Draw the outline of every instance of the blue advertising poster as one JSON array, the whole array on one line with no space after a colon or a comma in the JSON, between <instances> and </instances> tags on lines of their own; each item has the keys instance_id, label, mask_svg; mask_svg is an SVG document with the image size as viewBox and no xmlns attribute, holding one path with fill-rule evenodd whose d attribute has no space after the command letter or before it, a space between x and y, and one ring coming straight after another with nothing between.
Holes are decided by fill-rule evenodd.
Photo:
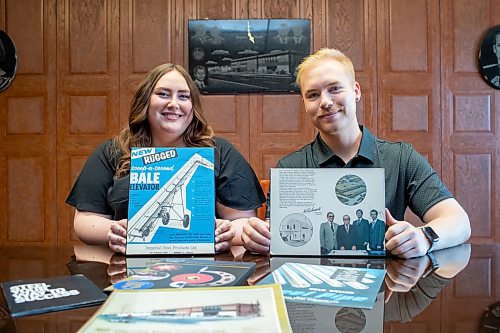
<instances>
[{"instance_id":1,"label":"blue advertising poster","mask_svg":"<svg viewBox=\"0 0 500 333\"><path fill-rule=\"evenodd\" d=\"M131 159L129 201L127 240L127 255L132 254L209 254L214 253L215 207L214 162L214 148L197 147L193 148L153 148L132 148Z\"/></svg>"}]
</instances>

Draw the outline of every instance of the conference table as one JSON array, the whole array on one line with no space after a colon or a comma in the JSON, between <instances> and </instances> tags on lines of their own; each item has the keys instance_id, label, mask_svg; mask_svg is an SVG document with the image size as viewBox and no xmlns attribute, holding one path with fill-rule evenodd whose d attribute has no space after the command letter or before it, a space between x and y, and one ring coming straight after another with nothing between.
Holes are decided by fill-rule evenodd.
<instances>
[{"instance_id":1,"label":"conference table","mask_svg":"<svg viewBox=\"0 0 500 333\"><path fill-rule=\"evenodd\" d=\"M319 315L309 316L307 325L289 308L290 321L294 332L392 332L498 332L500 325L500 244L475 245L465 244L461 246L434 252L434 262L428 256L407 260L394 258L374 259L352 258L279 258L247 253L242 247L234 247L229 251L215 256L215 260L247 261L256 263L256 270L248 280L249 285L255 284L284 262L302 262L314 264L374 268L387 270L381 293L383 310L371 313L367 310L357 318L355 309L349 312L348 323L341 328L335 325L335 307ZM105 247L84 245L66 246L25 246L0 246L0 282L23 279L59 276L82 273L102 289L126 277L126 257L112 252ZM75 332L96 312L97 306L11 319L3 294L0 298L0 332ZM321 323L323 329L314 329L314 321ZM429 269L438 262L439 266L436 271Z\"/></svg>"}]
</instances>

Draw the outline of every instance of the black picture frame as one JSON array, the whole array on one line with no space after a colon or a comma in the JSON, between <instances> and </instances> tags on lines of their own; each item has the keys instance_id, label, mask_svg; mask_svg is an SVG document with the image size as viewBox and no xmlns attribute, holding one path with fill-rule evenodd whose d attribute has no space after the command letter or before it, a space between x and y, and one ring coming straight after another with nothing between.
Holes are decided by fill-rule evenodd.
<instances>
[{"instance_id":1,"label":"black picture frame","mask_svg":"<svg viewBox=\"0 0 500 333\"><path fill-rule=\"evenodd\" d=\"M213 94L300 92L295 82L296 76L296 69L304 57L311 53L311 23L309 19L251 19L249 20L188 20L189 70L190 74L202 93Z\"/></svg>"},{"instance_id":2,"label":"black picture frame","mask_svg":"<svg viewBox=\"0 0 500 333\"><path fill-rule=\"evenodd\" d=\"M500 25L490 28L487 32L480 47L479 56L479 71L484 80L492 87L496 89L500 89Z\"/></svg>"},{"instance_id":3,"label":"black picture frame","mask_svg":"<svg viewBox=\"0 0 500 333\"><path fill-rule=\"evenodd\" d=\"M6 32L0 29L0 92L4 91L9 87L13 80L16 74L17 66L17 55L15 46L13 42Z\"/></svg>"}]
</instances>

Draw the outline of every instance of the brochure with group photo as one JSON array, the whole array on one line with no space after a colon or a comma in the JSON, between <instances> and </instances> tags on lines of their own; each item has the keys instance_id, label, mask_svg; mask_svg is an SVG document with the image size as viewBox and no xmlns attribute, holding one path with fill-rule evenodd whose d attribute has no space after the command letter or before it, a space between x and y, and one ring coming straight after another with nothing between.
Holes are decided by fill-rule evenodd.
<instances>
[{"instance_id":1,"label":"brochure with group photo","mask_svg":"<svg viewBox=\"0 0 500 333\"><path fill-rule=\"evenodd\" d=\"M148 148L132 148L131 155L128 217L127 246L126 251L127 255L176 254L214 254L215 206L214 163L214 149L207 147L183 148L164 148L150 147Z\"/></svg>"},{"instance_id":2,"label":"brochure with group photo","mask_svg":"<svg viewBox=\"0 0 500 333\"><path fill-rule=\"evenodd\" d=\"M348 307L318 305L320 304L301 303L285 301L290 322L293 331L303 333L344 333L348 332L365 333L383 333L384 319L384 292L380 292L377 296L376 301L372 309L364 309Z\"/></svg>"},{"instance_id":3,"label":"brochure with group photo","mask_svg":"<svg viewBox=\"0 0 500 333\"><path fill-rule=\"evenodd\" d=\"M384 168L273 168L271 172L270 201L271 241L270 252L272 256L353 256L382 257L386 255L385 244L386 219L385 214L385 183Z\"/></svg>"}]
</instances>

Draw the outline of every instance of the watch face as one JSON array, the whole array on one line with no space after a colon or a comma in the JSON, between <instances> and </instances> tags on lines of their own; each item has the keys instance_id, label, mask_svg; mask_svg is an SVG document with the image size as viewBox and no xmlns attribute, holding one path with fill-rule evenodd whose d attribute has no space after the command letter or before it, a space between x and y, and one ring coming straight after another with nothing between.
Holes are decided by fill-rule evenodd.
<instances>
[{"instance_id":1,"label":"watch face","mask_svg":"<svg viewBox=\"0 0 500 333\"><path fill-rule=\"evenodd\" d=\"M429 238L432 242L435 242L439 240L439 237L434 231L431 227L424 227L423 230L425 233Z\"/></svg>"}]
</instances>

